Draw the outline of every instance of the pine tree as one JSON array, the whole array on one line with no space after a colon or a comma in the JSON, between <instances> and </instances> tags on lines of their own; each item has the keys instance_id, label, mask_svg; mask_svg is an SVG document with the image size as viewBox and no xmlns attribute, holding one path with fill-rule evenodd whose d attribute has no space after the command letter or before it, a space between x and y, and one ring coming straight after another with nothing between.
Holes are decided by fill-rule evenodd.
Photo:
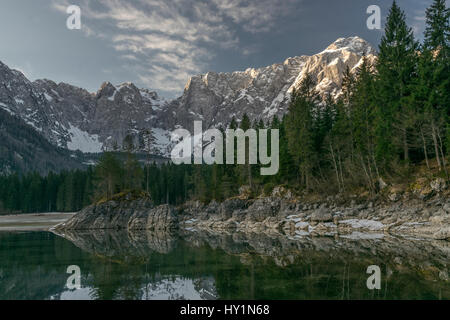
<instances>
[{"instance_id":1,"label":"pine tree","mask_svg":"<svg viewBox=\"0 0 450 320\"><path fill-rule=\"evenodd\" d=\"M410 111L406 102L408 97L411 93L411 85L415 72L417 43L415 42L412 29L407 26L404 12L400 9L395 0L388 14L384 35L381 40L377 65L378 76L377 87L378 99L376 107L377 115L376 127L377 133L377 157L385 163L394 157L397 152L401 153L405 161L409 161L409 145L408 136L410 132L410 124L408 116Z\"/></svg>"},{"instance_id":2,"label":"pine tree","mask_svg":"<svg viewBox=\"0 0 450 320\"><path fill-rule=\"evenodd\" d=\"M145 129L142 137L142 141L141 150L145 150L145 151L147 155L147 159L145 167L146 171L145 173L146 175L145 180L146 184L146 188L145 189L148 194L149 192L150 187L149 170L151 155L152 145L154 144L155 140L155 139L151 130L147 129L146 131Z\"/></svg>"},{"instance_id":3,"label":"pine tree","mask_svg":"<svg viewBox=\"0 0 450 320\"><path fill-rule=\"evenodd\" d=\"M86 172L86 182L84 187L84 191L82 201L82 207L85 207L91 204L93 193L93 188L92 175L93 177L92 167L89 166Z\"/></svg>"},{"instance_id":4,"label":"pine tree","mask_svg":"<svg viewBox=\"0 0 450 320\"><path fill-rule=\"evenodd\" d=\"M417 110L422 116L420 130L422 137L424 153L427 153L427 140L428 136L432 142L435 157L440 170L444 169L446 172L446 158L444 153L447 126L449 122L450 104L450 55L449 44L450 28L449 23L450 11L446 6L445 1L439 0L435 0L431 6L426 10L426 26L423 49L419 62L419 75L414 94Z\"/></svg>"},{"instance_id":5,"label":"pine tree","mask_svg":"<svg viewBox=\"0 0 450 320\"><path fill-rule=\"evenodd\" d=\"M143 181L143 171L141 166L135 155L131 153L128 153L127 157L124 164L124 189L131 190L141 190Z\"/></svg>"},{"instance_id":6,"label":"pine tree","mask_svg":"<svg viewBox=\"0 0 450 320\"><path fill-rule=\"evenodd\" d=\"M431 50L437 50L439 55L440 55L444 58L449 58L449 54L450 26L449 22L450 16L450 12L449 8L446 8L446 0L434 0L432 5L426 10L426 28L424 36L424 48Z\"/></svg>"},{"instance_id":7,"label":"pine tree","mask_svg":"<svg viewBox=\"0 0 450 320\"><path fill-rule=\"evenodd\" d=\"M234 130L238 128L238 125L236 120L234 116L233 116L229 126L229 128Z\"/></svg>"},{"instance_id":8,"label":"pine tree","mask_svg":"<svg viewBox=\"0 0 450 320\"><path fill-rule=\"evenodd\" d=\"M66 211L65 210L66 194L67 196L66 190L66 186L65 182L67 174L63 173L60 177L60 181L57 193L56 204L56 210L62 212Z\"/></svg>"},{"instance_id":9,"label":"pine tree","mask_svg":"<svg viewBox=\"0 0 450 320\"><path fill-rule=\"evenodd\" d=\"M374 98L375 94L374 87L374 77L372 67L365 56L361 65L357 70L356 78L352 100L354 107L352 114L353 123L352 134L354 138L354 147L356 151L357 157L356 161L359 167L366 178L369 189L375 192L375 178L379 177L378 167L376 162L375 153L375 146L374 142L375 138L374 125L375 117Z\"/></svg>"},{"instance_id":10,"label":"pine tree","mask_svg":"<svg viewBox=\"0 0 450 320\"><path fill-rule=\"evenodd\" d=\"M315 89L315 83L309 73L302 81L298 90L294 90L292 96L292 100L289 106L289 112L286 118L286 128L289 151L299 171L298 179L308 190L311 186L312 171L315 163L317 163L317 158L314 152L313 121L313 113L318 107L319 97Z\"/></svg>"},{"instance_id":11,"label":"pine tree","mask_svg":"<svg viewBox=\"0 0 450 320\"><path fill-rule=\"evenodd\" d=\"M64 200L64 210L62 211L69 212L74 211L75 205L75 194L74 177L72 173L68 173L64 182L64 193L65 191Z\"/></svg>"},{"instance_id":12,"label":"pine tree","mask_svg":"<svg viewBox=\"0 0 450 320\"><path fill-rule=\"evenodd\" d=\"M95 168L95 188L98 193L104 197L109 198L115 193L119 190L121 182L122 172L122 167L120 163L112 153L106 152L101 156L97 165Z\"/></svg>"},{"instance_id":13,"label":"pine tree","mask_svg":"<svg viewBox=\"0 0 450 320\"><path fill-rule=\"evenodd\" d=\"M328 158L330 159L336 180L337 186L340 193L346 190L346 185L344 177L344 163L346 162L346 158L351 158L351 152L353 148L351 137L351 125L346 108L346 103L344 103L343 99L339 99L335 105L333 126L327 137L326 136L325 144L327 148Z\"/></svg>"}]
</instances>

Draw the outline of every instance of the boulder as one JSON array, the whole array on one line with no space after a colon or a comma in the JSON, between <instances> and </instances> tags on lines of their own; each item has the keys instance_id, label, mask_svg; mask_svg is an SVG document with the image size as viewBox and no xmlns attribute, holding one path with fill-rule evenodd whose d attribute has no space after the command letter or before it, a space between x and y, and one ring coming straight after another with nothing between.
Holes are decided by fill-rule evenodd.
<instances>
[{"instance_id":1,"label":"boulder","mask_svg":"<svg viewBox=\"0 0 450 320\"><path fill-rule=\"evenodd\" d=\"M437 240L450 240L450 226L449 228L448 226L441 229L435 233L433 234L433 238Z\"/></svg>"},{"instance_id":2,"label":"boulder","mask_svg":"<svg viewBox=\"0 0 450 320\"><path fill-rule=\"evenodd\" d=\"M226 200L220 205L218 209L219 211L219 216L222 221L226 221L226 220L230 219L235 211L244 209L246 206L246 201L242 199L238 198L232 198Z\"/></svg>"},{"instance_id":3,"label":"boulder","mask_svg":"<svg viewBox=\"0 0 450 320\"><path fill-rule=\"evenodd\" d=\"M276 186L272 191L271 196L273 197L277 197L287 199L292 199L293 197L293 195L291 191L282 186Z\"/></svg>"},{"instance_id":4,"label":"boulder","mask_svg":"<svg viewBox=\"0 0 450 320\"><path fill-rule=\"evenodd\" d=\"M278 198L272 197L267 198L262 198L258 199L248 208L247 212L247 220L258 222L263 222L266 218L271 217L277 216L280 210L281 200Z\"/></svg>"},{"instance_id":5,"label":"boulder","mask_svg":"<svg viewBox=\"0 0 450 320\"><path fill-rule=\"evenodd\" d=\"M155 207L152 201L148 198L142 198L127 200L123 199L106 201L92 205L82 210L66 222L56 226L55 230L90 230L111 229L118 230L122 229L135 230L168 230L177 228L178 224L178 218L177 211L173 206L167 205L163 205Z\"/></svg>"},{"instance_id":6,"label":"boulder","mask_svg":"<svg viewBox=\"0 0 450 320\"><path fill-rule=\"evenodd\" d=\"M177 210L173 206L165 204L167 205L161 205L153 209L148 212L148 217L147 222L146 229L153 230L169 230L178 228L178 223Z\"/></svg>"},{"instance_id":7,"label":"boulder","mask_svg":"<svg viewBox=\"0 0 450 320\"><path fill-rule=\"evenodd\" d=\"M441 192L445 190L447 188L446 181L442 178L437 178L430 182L430 187L433 191L437 192Z\"/></svg>"},{"instance_id":8,"label":"boulder","mask_svg":"<svg viewBox=\"0 0 450 320\"><path fill-rule=\"evenodd\" d=\"M311 216L311 221L316 222L328 222L333 220L331 212L326 208L325 207L321 207L313 212Z\"/></svg>"},{"instance_id":9,"label":"boulder","mask_svg":"<svg viewBox=\"0 0 450 320\"><path fill-rule=\"evenodd\" d=\"M198 213L203 211L205 209L205 205L201 202L197 200L198 201L188 201L184 203L184 204L180 206L180 210L182 210L184 216L193 218L198 216Z\"/></svg>"},{"instance_id":10,"label":"boulder","mask_svg":"<svg viewBox=\"0 0 450 320\"><path fill-rule=\"evenodd\" d=\"M142 224L142 217L147 211L151 210L154 206L153 202L148 198L142 198L134 200L126 200L122 199L112 200L97 203L85 208L78 213L66 222L56 226L55 229L87 230L90 229L126 229L131 218L134 217Z\"/></svg>"},{"instance_id":11,"label":"boulder","mask_svg":"<svg viewBox=\"0 0 450 320\"><path fill-rule=\"evenodd\" d=\"M251 187L247 185L244 185L239 188L239 198L244 199L249 199L252 193Z\"/></svg>"},{"instance_id":12,"label":"boulder","mask_svg":"<svg viewBox=\"0 0 450 320\"><path fill-rule=\"evenodd\" d=\"M380 177L378 180L378 186L379 190L383 190L389 185Z\"/></svg>"}]
</instances>

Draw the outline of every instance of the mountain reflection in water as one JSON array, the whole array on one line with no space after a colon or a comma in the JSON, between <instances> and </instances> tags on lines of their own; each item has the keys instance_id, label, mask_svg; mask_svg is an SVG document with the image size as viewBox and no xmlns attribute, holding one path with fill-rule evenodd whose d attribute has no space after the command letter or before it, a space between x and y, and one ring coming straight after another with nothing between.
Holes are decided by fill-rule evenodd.
<instances>
[{"instance_id":1,"label":"mountain reflection in water","mask_svg":"<svg viewBox=\"0 0 450 320\"><path fill-rule=\"evenodd\" d=\"M174 234L146 232L102 231L82 231L57 235L48 232L0 233L0 299L259 299L450 299L450 283L448 279L450 255L450 243L443 241L411 240L387 236L358 239L334 237L289 237L277 234L258 234L193 232L183 231ZM378 265L381 269L381 290L369 290L365 284L369 275L366 271L369 265ZM66 272L69 265L78 265L81 271L81 289L69 290L65 284L69 276Z\"/></svg>"}]
</instances>

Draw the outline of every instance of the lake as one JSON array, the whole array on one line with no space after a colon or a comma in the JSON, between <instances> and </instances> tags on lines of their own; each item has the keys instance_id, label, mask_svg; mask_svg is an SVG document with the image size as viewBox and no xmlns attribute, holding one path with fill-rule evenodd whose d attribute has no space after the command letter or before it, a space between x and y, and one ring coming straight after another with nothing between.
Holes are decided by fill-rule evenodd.
<instances>
[{"instance_id":1,"label":"lake","mask_svg":"<svg viewBox=\"0 0 450 320\"><path fill-rule=\"evenodd\" d=\"M450 242L397 238L385 235L356 235L345 237L312 237L299 235L293 238L277 234L253 234L200 232L184 230L173 234L142 232L106 231L67 233L59 235L49 232L0 232L0 299L233 299L450 299L449 263L450 259ZM81 287L77 289L68 289L68 266L78 266L81 273ZM370 265L378 266L380 270L380 289L369 290L366 283L371 274L366 272Z\"/></svg>"}]
</instances>

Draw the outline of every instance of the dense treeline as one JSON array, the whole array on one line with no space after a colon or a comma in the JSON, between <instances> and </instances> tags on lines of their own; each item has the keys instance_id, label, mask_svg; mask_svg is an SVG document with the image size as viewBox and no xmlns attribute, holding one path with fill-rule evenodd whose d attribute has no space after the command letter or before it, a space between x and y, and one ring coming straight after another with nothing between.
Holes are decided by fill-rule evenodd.
<instances>
[{"instance_id":1,"label":"dense treeline","mask_svg":"<svg viewBox=\"0 0 450 320\"><path fill-rule=\"evenodd\" d=\"M96 167L85 172L77 171L48 175L45 179L34 173L23 177L13 176L0 178L0 200L6 209L26 212L43 211L72 211L77 210L94 200L109 198L114 194L126 190L141 190L147 192L156 203L178 204L190 199L198 199L205 202L214 199L219 201L237 194L240 186L247 185L250 192L256 194L269 191L276 185L284 184L300 192L314 192L324 194L343 193L366 190L373 194L378 192L380 179L407 181L417 165L422 163L430 170L449 180L447 157L450 150L450 43L449 11L444 0L435 0L426 13L426 29L423 43L419 44L414 38L412 29L407 26L404 13L394 1L389 13L376 62L372 64L365 58L354 73L346 69L342 84L343 92L337 102L329 97L321 98L315 90L316 84L311 76L306 76L297 90L292 93L292 100L287 114L283 119L273 118L269 124L260 120L252 123L246 115L239 121L233 119L229 127L233 129L265 128L280 129L280 170L276 176L263 176L259 174L260 165L178 165L170 164L142 166L134 155L129 151L125 160L121 161L112 153L104 153Z\"/></svg>"},{"instance_id":2,"label":"dense treeline","mask_svg":"<svg viewBox=\"0 0 450 320\"><path fill-rule=\"evenodd\" d=\"M0 177L0 213L5 212L50 212L54 211L69 212L79 210L90 203L90 194L92 191L92 169L90 168L86 171L65 171L58 174L51 173L44 178L37 173L32 173L20 176L18 175L11 175L7 177Z\"/></svg>"},{"instance_id":3,"label":"dense treeline","mask_svg":"<svg viewBox=\"0 0 450 320\"><path fill-rule=\"evenodd\" d=\"M0 176L0 213L14 213L61 212L75 212L92 203L109 197L113 194L126 190L138 190L147 191L157 204L166 203L177 204L184 201L191 195L188 191L187 177L189 176L190 168L183 166L176 166L170 163L159 165L151 164L142 169L135 157L131 155L129 159L123 163L113 153L107 153L100 158L99 163L96 167L90 167L85 171L78 170L72 171L64 171L58 174L52 173L44 177L36 173L32 173L20 176L16 174L7 176ZM130 168L132 162L136 171L132 172Z\"/></svg>"}]
</instances>

